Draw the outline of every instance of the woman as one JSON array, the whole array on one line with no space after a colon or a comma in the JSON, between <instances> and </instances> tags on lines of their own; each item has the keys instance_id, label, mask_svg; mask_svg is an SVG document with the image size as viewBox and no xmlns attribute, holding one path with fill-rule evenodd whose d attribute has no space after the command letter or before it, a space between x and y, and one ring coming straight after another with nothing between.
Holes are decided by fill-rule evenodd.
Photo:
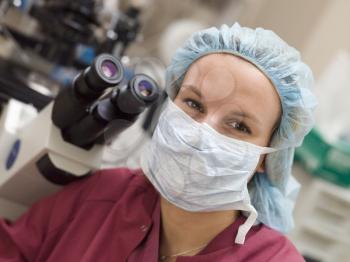
<instances>
[{"instance_id":1,"label":"woman","mask_svg":"<svg viewBox=\"0 0 350 262\"><path fill-rule=\"evenodd\" d=\"M194 34L176 54L167 71L167 91L169 98L163 111L149 147L142 156L142 170L116 169L99 171L89 178L70 184L60 192L37 203L23 216L13 224L6 221L0 221L0 261L203 261L304 261L301 256L290 242L280 232L288 231L292 226L292 208L299 187L290 174L294 148L299 145L312 126L312 110L315 104L314 99L308 88L312 85L312 75L308 67L300 60L298 52L286 44L272 32L259 28L254 30L235 24L230 28L224 25L220 29L212 28Z\"/></svg>"}]
</instances>

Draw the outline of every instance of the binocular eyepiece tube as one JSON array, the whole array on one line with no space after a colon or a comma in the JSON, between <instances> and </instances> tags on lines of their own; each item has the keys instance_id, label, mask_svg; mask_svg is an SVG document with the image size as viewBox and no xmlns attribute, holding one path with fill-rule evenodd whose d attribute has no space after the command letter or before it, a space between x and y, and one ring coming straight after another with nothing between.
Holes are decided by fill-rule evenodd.
<instances>
[{"instance_id":1,"label":"binocular eyepiece tube","mask_svg":"<svg viewBox=\"0 0 350 262\"><path fill-rule=\"evenodd\" d=\"M71 87L66 88L59 93L54 102L52 114L52 120L55 125L62 130L67 128L74 124L85 116L91 104L103 94L107 88L117 86L124 79L124 69L121 62L118 59L111 55L103 54L95 58L92 65L76 76Z\"/></svg>"},{"instance_id":2,"label":"binocular eyepiece tube","mask_svg":"<svg viewBox=\"0 0 350 262\"><path fill-rule=\"evenodd\" d=\"M160 96L160 90L156 82L148 76L143 74L137 74L133 76L131 80L126 83L124 80L124 70L120 61L116 58L108 54L104 54L97 57L92 65L86 69L76 77L71 88L68 88L62 91L55 100L52 115L52 119L55 125L60 128L63 138L68 142L83 148L88 149L97 143L102 144L108 143L120 133L133 124L141 113L148 107L156 102ZM113 89L109 94L103 95L106 89L112 87Z\"/></svg>"}]
</instances>

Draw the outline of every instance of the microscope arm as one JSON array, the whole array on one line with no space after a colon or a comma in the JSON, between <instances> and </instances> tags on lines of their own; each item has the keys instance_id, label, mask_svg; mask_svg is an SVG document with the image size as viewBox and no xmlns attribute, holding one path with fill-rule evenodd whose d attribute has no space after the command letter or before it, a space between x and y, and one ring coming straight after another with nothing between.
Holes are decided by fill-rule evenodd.
<instances>
[{"instance_id":1,"label":"microscope arm","mask_svg":"<svg viewBox=\"0 0 350 262\"><path fill-rule=\"evenodd\" d=\"M41 198L59 190L63 184L66 184L71 181L89 174L94 170L99 169L101 165L104 145L96 145L89 150L86 150L68 143L63 140L59 129L51 122L52 102L45 108L28 124L14 133L7 132L5 127L2 129L1 140L7 143L0 143L0 149L2 158L2 162L0 168L0 201L0 216L7 216L13 218L19 215L18 212L22 211L23 207L28 207ZM10 114L10 111L15 109L12 103L9 103L5 111L2 115L2 119L6 118L6 114ZM9 205L10 201L14 205L12 213L4 209L3 205ZM22 104L22 108L28 106Z\"/></svg>"}]
</instances>

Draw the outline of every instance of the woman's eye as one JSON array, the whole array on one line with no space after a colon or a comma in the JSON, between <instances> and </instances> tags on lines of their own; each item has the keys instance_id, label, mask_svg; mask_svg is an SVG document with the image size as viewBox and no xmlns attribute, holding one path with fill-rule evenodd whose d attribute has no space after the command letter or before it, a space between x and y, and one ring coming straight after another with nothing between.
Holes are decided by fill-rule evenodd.
<instances>
[{"instance_id":1,"label":"woman's eye","mask_svg":"<svg viewBox=\"0 0 350 262\"><path fill-rule=\"evenodd\" d=\"M202 112L204 111L202 105L199 103L191 99L187 99L183 102L187 103L185 104L192 109L196 110L197 111Z\"/></svg>"},{"instance_id":2,"label":"woman's eye","mask_svg":"<svg viewBox=\"0 0 350 262\"><path fill-rule=\"evenodd\" d=\"M246 133L249 134L251 133L251 131L244 123L240 122L235 122L231 123L231 125L232 127L240 132Z\"/></svg>"}]
</instances>

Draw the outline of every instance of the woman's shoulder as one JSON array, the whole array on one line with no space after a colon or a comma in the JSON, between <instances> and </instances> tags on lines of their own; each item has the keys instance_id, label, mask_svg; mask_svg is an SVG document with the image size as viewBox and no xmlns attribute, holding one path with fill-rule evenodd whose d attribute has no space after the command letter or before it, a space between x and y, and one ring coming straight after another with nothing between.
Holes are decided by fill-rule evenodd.
<instances>
[{"instance_id":1,"label":"woman's shoulder","mask_svg":"<svg viewBox=\"0 0 350 262\"><path fill-rule=\"evenodd\" d=\"M288 238L288 237L278 231L267 226L263 224L257 225L259 226L254 226L248 236L246 244L246 248L257 255L257 259L253 261L271 261L298 262L305 261L302 256L291 241Z\"/></svg>"},{"instance_id":2,"label":"woman's shoulder","mask_svg":"<svg viewBox=\"0 0 350 262\"><path fill-rule=\"evenodd\" d=\"M77 180L67 185L61 190L49 198L55 198L57 202L61 202L65 203L68 201L74 203L79 203L96 200L97 201L117 201L125 192L129 192L139 188L150 188L150 184L143 174L141 169L115 168L111 169L103 169L96 171L90 175Z\"/></svg>"},{"instance_id":3,"label":"woman's shoulder","mask_svg":"<svg viewBox=\"0 0 350 262\"><path fill-rule=\"evenodd\" d=\"M113 169L109 169L99 170L87 177L75 181L67 185L63 189L52 195L43 199L37 203L40 209L46 212L51 212L50 230L57 228L67 222L88 204L94 202L105 203L109 202L112 207L124 194L128 194L129 199L137 198L137 192L141 191L145 192L145 188L152 190L141 170L136 170L125 168L115 168Z\"/></svg>"},{"instance_id":4,"label":"woman's shoulder","mask_svg":"<svg viewBox=\"0 0 350 262\"><path fill-rule=\"evenodd\" d=\"M93 174L94 178L87 178L95 181L91 182L94 184L92 189L87 196L86 200L97 200L116 201L120 199L121 195L128 191L142 190L149 189L151 185L143 174L141 169L117 168L110 169L102 169L97 171ZM91 181L87 181L88 184Z\"/></svg>"}]
</instances>

